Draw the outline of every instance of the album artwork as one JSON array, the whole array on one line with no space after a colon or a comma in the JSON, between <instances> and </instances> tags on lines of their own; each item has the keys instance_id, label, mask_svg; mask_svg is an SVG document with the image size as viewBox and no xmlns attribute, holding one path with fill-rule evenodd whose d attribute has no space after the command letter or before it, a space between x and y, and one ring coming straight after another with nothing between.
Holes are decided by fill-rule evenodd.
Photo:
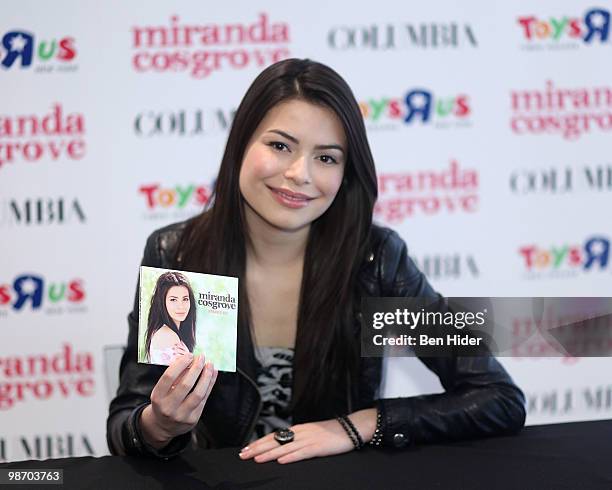
<instances>
[{"instance_id":1,"label":"album artwork","mask_svg":"<svg viewBox=\"0 0 612 490\"><path fill-rule=\"evenodd\" d=\"M236 368L237 327L238 307L238 278L141 266L140 272L138 362L151 364L168 365L178 356L184 355L190 352L195 356L203 353L207 361L211 361L217 370L234 372Z\"/></svg>"}]
</instances>

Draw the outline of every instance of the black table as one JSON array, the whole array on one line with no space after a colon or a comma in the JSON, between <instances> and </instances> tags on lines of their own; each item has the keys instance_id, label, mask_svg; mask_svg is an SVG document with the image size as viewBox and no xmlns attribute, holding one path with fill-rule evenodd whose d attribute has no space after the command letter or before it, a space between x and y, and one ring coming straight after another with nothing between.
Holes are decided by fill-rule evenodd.
<instances>
[{"instance_id":1,"label":"black table","mask_svg":"<svg viewBox=\"0 0 612 490\"><path fill-rule=\"evenodd\" d=\"M97 458L90 457L8 463L0 465L2 469L64 468L64 486L31 485L36 489L48 488L63 489L175 489L180 490L196 488L233 489L403 489L549 489L562 490L603 489L612 490L612 420L528 427L516 436L422 446L402 451L366 449L328 458L319 458L286 465L273 462L263 464L239 460L236 449L187 451L176 459L165 461L142 458L108 456ZM11 488L24 489L25 484Z\"/></svg>"}]
</instances>

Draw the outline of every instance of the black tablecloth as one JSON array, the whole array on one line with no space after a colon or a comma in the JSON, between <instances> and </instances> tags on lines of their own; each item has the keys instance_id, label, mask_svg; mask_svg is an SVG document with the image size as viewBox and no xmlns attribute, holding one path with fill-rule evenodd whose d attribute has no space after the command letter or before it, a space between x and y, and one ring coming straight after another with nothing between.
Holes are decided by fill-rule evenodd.
<instances>
[{"instance_id":1,"label":"black tablecloth","mask_svg":"<svg viewBox=\"0 0 612 490\"><path fill-rule=\"evenodd\" d=\"M315 459L284 465L273 462L263 464L240 460L235 449L189 451L175 459L167 461L129 457L71 458L41 461L30 461L2 464L0 468L22 469L43 468L64 468L64 485L52 487L37 485L31 488L84 489L190 489L194 488L235 489L439 489L549 489L562 490L603 489L612 490L612 420L528 427L516 436L422 446L401 451L367 449L338 456Z\"/></svg>"}]
</instances>

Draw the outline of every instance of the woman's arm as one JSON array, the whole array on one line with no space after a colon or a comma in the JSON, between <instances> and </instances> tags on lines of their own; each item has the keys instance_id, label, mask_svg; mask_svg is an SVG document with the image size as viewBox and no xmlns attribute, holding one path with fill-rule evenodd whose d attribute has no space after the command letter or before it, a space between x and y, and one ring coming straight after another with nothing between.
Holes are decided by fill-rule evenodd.
<instances>
[{"instance_id":1,"label":"woman's arm","mask_svg":"<svg viewBox=\"0 0 612 490\"><path fill-rule=\"evenodd\" d=\"M378 412L382 415L383 445L394 447L404 447L410 444L499 434L517 431L523 426L525 417L524 397L503 368L493 357L468 358L464 357L420 358L439 377L447 393L412 397L377 400L377 408L364 408L348 415L365 443L371 440L375 432ZM353 449L354 443L339 421L333 419L291 426L295 436L294 441L281 446L274 440L274 434L269 434L243 448L239 455L243 459L253 459L257 462L276 460L280 463L289 463L305 459L343 453ZM378 252L379 256L376 265L379 288L373 295L402 297L425 296L440 298L408 256L405 244L395 232L390 232Z\"/></svg>"},{"instance_id":2,"label":"woman's arm","mask_svg":"<svg viewBox=\"0 0 612 490\"><path fill-rule=\"evenodd\" d=\"M145 442L140 429L140 414L150 403L151 392L167 367L154 365L138 363L138 323L139 301L139 288L137 286L133 310L128 317L129 331L127 345L120 364L120 384L115 398L111 401L107 421L107 441L110 452L115 455L122 455L131 454L135 455L148 454L164 457L174 456L187 447L191 439L191 434L187 433L175 438L161 451L157 450ZM142 265L157 267L166 267L170 264L164 264L160 253L158 241L160 232L155 232L148 238L145 248Z\"/></svg>"},{"instance_id":3,"label":"woman's arm","mask_svg":"<svg viewBox=\"0 0 612 490\"><path fill-rule=\"evenodd\" d=\"M383 417L383 446L405 447L410 444L493 435L516 432L523 427L526 415L524 395L498 361L492 357L452 357L420 358L423 363L439 377L445 393L390 399L381 399L376 403ZM391 232L378 252L384 255L378 259L385 261L381 268L382 295L394 297L439 297L408 255L406 245L396 232Z\"/></svg>"},{"instance_id":4,"label":"woman's arm","mask_svg":"<svg viewBox=\"0 0 612 490\"><path fill-rule=\"evenodd\" d=\"M152 336L151 341L151 348L159 349L162 350L167 348L172 347L181 342L179 336L167 326L164 325L156 331Z\"/></svg>"}]
</instances>

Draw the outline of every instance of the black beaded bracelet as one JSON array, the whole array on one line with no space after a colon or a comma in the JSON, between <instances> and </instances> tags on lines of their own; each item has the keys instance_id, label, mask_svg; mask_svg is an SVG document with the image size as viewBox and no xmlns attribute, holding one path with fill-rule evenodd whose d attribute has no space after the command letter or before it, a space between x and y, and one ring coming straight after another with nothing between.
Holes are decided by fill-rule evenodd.
<instances>
[{"instance_id":1,"label":"black beaded bracelet","mask_svg":"<svg viewBox=\"0 0 612 490\"><path fill-rule=\"evenodd\" d=\"M344 416L343 418L349 426L350 428L353 432L359 443L359 448L363 447L364 445L363 439L355 426L348 416Z\"/></svg>"},{"instance_id":2,"label":"black beaded bracelet","mask_svg":"<svg viewBox=\"0 0 612 490\"><path fill-rule=\"evenodd\" d=\"M379 408L377 411L377 419L376 428L372 438L369 443L370 445L375 446L380 446L382 442L383 435L382 426L382 414Z\"/></svg>"},{"instance_id":3,"label":"black beaded bracelet","mask_svg":"<svg viewBox=\"0 0 612 490\"><path fill-rule=\"evenodd\" d=\"M336 418L347 434L351 440L354 446L357 450L361 449L364 445L363 440L352 422L347 416L341 416Z\"/></svg>"}]
</instances>

